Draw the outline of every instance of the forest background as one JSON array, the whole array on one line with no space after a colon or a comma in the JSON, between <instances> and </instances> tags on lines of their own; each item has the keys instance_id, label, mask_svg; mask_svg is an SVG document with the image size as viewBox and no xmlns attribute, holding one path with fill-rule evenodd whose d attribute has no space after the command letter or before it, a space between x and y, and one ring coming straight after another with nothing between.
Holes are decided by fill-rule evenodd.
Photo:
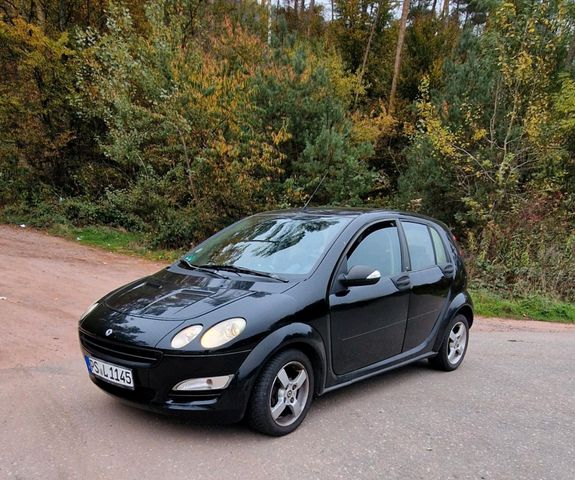
<instances>
[{"instance_id":1,"label":"forest background","mask_svg":"<svg viewBox=\"0 0 575 480\"><path fill-rule=\"evenodd\" d=\"M119 248L181 251L239 218L263 210L302 206L326 175L310 205L367 206L402 209L430 215L448 223L465 252L472 283L485 311L494 294L499 305L508 300L538 305L544 314L575 322L575 2L571 0L385 0L283 1L215 0L0 0L0 221L34 226Z\"/></svg>"}]
</instances>

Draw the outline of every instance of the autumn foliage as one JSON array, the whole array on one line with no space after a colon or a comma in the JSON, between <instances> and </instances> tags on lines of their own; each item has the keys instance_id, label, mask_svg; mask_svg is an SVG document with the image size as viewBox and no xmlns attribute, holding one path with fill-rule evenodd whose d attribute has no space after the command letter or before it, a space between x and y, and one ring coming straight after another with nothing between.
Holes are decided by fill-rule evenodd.
<instances>
[{"instance_id":1,"label":"autumn foliage","mask_svg":"<svg viewBox=\"0 0 575 480\"><path fill-rule=\"evenodd\" d=\"M327 2L270 2L214 0L19 2L0 1L0 211L4 221L25 221L40 226L61 222L82 225L100 224L146 233L150 246L174 248L191 244L244 215L272 208L301 207L317 189L312 205L381 206L427 213L448 223L463 243L475 284L523 295L534 292L575 300L575 285L571 273L575 268L575 6L571 0L405 1L402 18L394 2L354 0Z\"/></svg>"}]
</instances>

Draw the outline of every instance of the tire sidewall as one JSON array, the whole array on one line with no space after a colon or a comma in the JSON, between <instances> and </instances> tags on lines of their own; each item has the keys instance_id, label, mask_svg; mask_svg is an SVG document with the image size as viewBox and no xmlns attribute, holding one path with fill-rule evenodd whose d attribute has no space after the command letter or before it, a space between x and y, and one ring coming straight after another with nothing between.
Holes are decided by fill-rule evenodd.
<instances>
[{"instance_id":1,"label":"tire sidewall","mask_svg":"<svg viewBox=\"0 0 575 480\"><path fill-rule=\"evenodd\" d=\"M468 349L470 336L469 335L470 332L469 325L467 318L463 315L459 314L454 317L449 323L446 331L443 343L439 354L442 356L442 359L446 369L451 371L457 369L461 364L465 358ZM456 363L451 363L448 358L449 346L449 336L453 327L456 323L461 323L465 326L467 338L463 354L460 358Z\"/></svg>"},{"instance_id":2,"label":"tire sidewall","mask_svg":"<svg viewBox=\"0 0 575 480\"><path fill-rule=\"evenodd\" d=\"M260 413L265 414L267 426L266 433L276 436L281 436L290 433L299 427L305 418L308 412L314 396L314 373L312 365L307 356L301 351L292 349L279 353L268 362L264 367L261 377L258 381L265 378L266 386L262 385L265 389L265 411ZM286 426L279 425L272 417L270 408L269 408L274 381L278 373L284 366L293 361L301 363L305 369L308 377L309 387L309 391L307 400L302 412L297 420L291 424Z\"/></svg>"}]
</instances>

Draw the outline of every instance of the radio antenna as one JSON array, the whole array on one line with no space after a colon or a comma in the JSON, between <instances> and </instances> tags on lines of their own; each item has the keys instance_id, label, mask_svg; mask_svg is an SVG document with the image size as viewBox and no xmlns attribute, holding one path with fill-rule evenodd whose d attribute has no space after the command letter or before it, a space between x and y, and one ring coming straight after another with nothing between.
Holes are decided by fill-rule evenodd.
<instances>
[{"instance_id":1,"label":"radio antenna","mask_svg":"<svg viewBox=\"0 0 575 480\"><path fill-rule=\"evenodd\" d=\"M315 189L302 208L304 210L306 209L309 204L316 194L319 189L323 183L328 173L328 169L327 168L319 183L316 187Z\"/></svg>"}]
</instances>

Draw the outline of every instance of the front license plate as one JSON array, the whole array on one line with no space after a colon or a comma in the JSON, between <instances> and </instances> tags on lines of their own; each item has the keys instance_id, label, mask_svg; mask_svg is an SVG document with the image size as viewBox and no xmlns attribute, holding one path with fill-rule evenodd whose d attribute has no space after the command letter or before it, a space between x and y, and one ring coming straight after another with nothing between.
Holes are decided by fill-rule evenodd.
<instances>
[{"instance_id":1,"label":"front license plate","mask_svg":"<svg viewBox=\"0 0 575 480\"><path fill-rule=\"evenodd\" d=\"M89 372L107 382L131 389L134 389L134 383L132 370L115 365L86 355L85 359Z\"/></svg>"}]
</instances>

